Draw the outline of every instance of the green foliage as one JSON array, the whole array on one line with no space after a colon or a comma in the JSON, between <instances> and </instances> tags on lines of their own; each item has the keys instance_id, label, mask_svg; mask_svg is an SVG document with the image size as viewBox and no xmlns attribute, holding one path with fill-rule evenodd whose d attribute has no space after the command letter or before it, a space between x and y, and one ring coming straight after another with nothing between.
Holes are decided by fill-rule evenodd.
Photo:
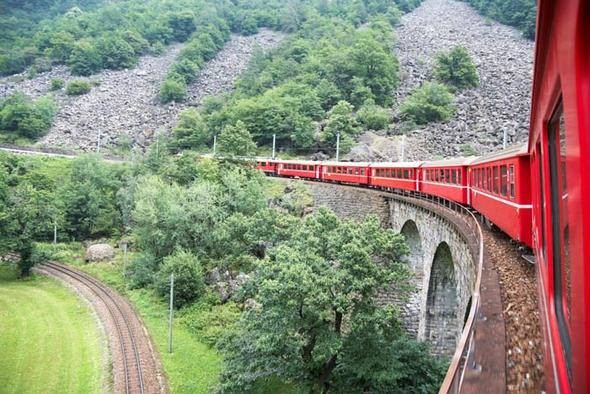
<instances>
[{"instance_id":1,"label":"green foliage","mask_svg":"<svg viewBox=\"0 0 590 394\"><path fill-rule=\"evenodd\" d=\"M96 49L100 57L103 68L116 69L132 68L136 64L138 59L132 46L120 36L113 34L105 34L97 40Z\"/></svg>"},{"instance_id":2,"label":"green foliage","mask_svg":"<svg viewBox=\"0 0 590 394\"><path fill-rule=\"evenodd\" d=\"M53 91L61 90L65 85L65 81L62 79L52 79L50 83L51 83L50 88Z\"/></svg>"},{"instance_id":3,"label":"green foliage","mask_svg":"<svg viewBox=\"0 0 590 394\"><path fill-rule=\"evenodd\" d=\"M235 330L220 343L226 362L222 379L222 391L233 392L249 391L256 380L275 376L285 381L295 381L310 391L326 391L337 383L347 376L341 372L362 369L364 364L347 355L364 354L372 359L385 360L391 353L386 345L404 337L393 307L381 307L376 304L375 294L392 283L398 286L401 297L409 290L406 285L409 273L399 259L408 251L400 235L381 229L377 220L373 218L361 223L339 220L332 212L322 209L316 213L305 218L300 225L296 226L290 239L270 251L268 258L258 264L251 280L245 287L243 296L255 300L258 305L245 311ZM362 391L367 383L377 385L377 379L387 367L385 362L369 376L369 382L349 382L358 386L348 387L351 391ZM370 352L359 351L367 346Z\"/></svg>"},{"instance_id":4,"label":"green foliage","mask_svg":"<svg viewBox=\"0 0 590 394\"><path fill-rule=\"evenodd\" d=\"M187 91L187 87L186 83L183 78L172 78L168 77L170 78L165 79L160 89L160 98L163 103L166 103L174 101L179 102L183 101L186 97Z\"/></svg>"},{"instance_id":5,"label":"green foliage","mask_svg":"<svg viewBox=\"0 0 590 394\"><path fill-rule=\"evenodd\" d=\"M241 312L235 303L231 301L221 305L212 305L199 302L184 312L181 318L183 322L188 328L192 332L204 343L210 346L214 346L224 333L234 325L241 316Z\"/></svg>"},{"instance_id":6,"label":"green foliage","mask_svg":"<svg viewBox=\"0 0 590 394\"><path fill-rule=\"evenodd\" d=\"M468 144L463 144L460 146L461 154L464 156L475 156L479 153L477 151L472 145Z\"/></svg>"},{"instance_id":7,"label":"green foliage","mask_svg":"<svg viewBox=\"0 0 590 394\"><path fill-rule=\"evenodd\" d=\"M212 139L212 135L209 131L203 118L196 108L187 108L180 113L178 123L173 132L175 137L172 144L175 149L189 149L202 147L210 143Z\"/></svg>"},{"instance_id":8,"label":"green foliage","mask_svg":"<svg viewBox=\"0 0 590 394\"><path fill-rule=\"evenodd\" d=\"M80 95L88 93L91 90L91 86L89 82L82 80L73 80L67 84L66 90L66 94L71 95Z\"/></svg>"},{"instance_id":9,"label":"green foliage","mask_svg":"<svg viewBox=\"0 0 590 394\"><path fill-rule=\"evenodd\" d=\"M359 123L367 129L374 130L381 130L386 128L390 122L390 116L387 110L372 103L368 102L360 108L357 114L357 119Z\"/></svg>"},{"instance_id":10,"label":"green foliage","mask_svg":"<svg viewBox=\"0 0 590 394\"><path fill-rule=\"evenodd\" d=\"M219 147L219 152L224 155L230 156L250 157L256 155L256 145L253 141L250 133L243 122L239 121L234 125L226 125L219 137L218 145Z\"/></svg>"},{"instance_id":11,"label":"green foliage","mask_svg":"<svg viewBox=\"0 0 590 394\"><path fill-rule=\"evenodd\" d=\"M68 60L68 64L73 74L78 75L86 76L96 73L102 66L102 61L101 56L92 42L87 40L79 42L75 45Z\"/></svg>"},{"instance_id":12,"label":"green foliage","mask_svg":"<svg viewBox=\"0 0 590 394\"><path fill-rule=\"evenodd\" d=\"M64 207L64 212L67 224L66 230L70 236L81 240L113 235L121 229L121 216L116 205L116 194L122 184L119 177L110 165L104 163L99 157L92 155L78 157L73 161L71 172L60 191L60 197Z\"/></svg>"},{"instance_id":13,"label":"green foliage","mask_svg":"<svg viewBox=\"0 0 590 394\"><path fill-rule=\"evenodd\" d=\"M176 250L173 254L164 258L162 266L157 276L156 289L159 295L165 298L169 299L170 287L170 277L174 274L174 294L173 303L174 307L179 308L187 305L201 296L204 290L203 270L196 256L184 250Z\"/></svg>"},{"instance_id":14,"label":"green foliage","mask_svg":"<svg viewBox=\"0 0 590 394\"><path fill-rule=\"evenodd\" d=\"M419 124L425 124L430 122L443 121L450 119L454 112L453 101L453 96L445 85L434 82L425 82L422 86L413 91L411 95L407 97L400 107L400 114L405 118Z\"/></svg>"},{"instance_id":15,"label":"green foliage","mask_svg":"<svg viewBox=\"0 0 590 394\"><path fill-rule=\"evenodd\" d=\"M349 151L353 143L353 139L360 131L358 124L354 115L352 105L345 101L341 101L332 108L328 114L328 117L322 133L322 142L335 149L336 146L337 134L340 133L340 148L343 153Z\"/></svg>"},{"instance_id":16,"label":"green foliage","mask_svg":"<svg viewBox=\"0 0 590 394\"><path fill-rule=\"evenodd\" d=\"M535 33L536 9L536 2L533 0L464 0L475 8L481 13L502 23L516 27L523 32L524 36L530 39L534 39Z\"/></svg>"},{"instance_id":17,"label":"green foliage","mask_svg":"<svg viewBox=\"0 0 590 394\"><path fill-rule=\"evenodd\" d=\"M0 133L12 133L19 136L31 139L36 139L44 135L50 128L57 110L55 102L50 97L43 97L34 101L30 99L24 94L19 92L15 92L0 102Z\"/></svg>"},{"instance_id":18,"label":"green foliage","mask_svg":"<svg viewBox=\"0 0 590 394\"><path fill-rule=\"evenodd\" d=\"M181 42L183 42L196 30L195 17L193 13L187 12L181 12L168 15L168 19L167 23L173 33L172 35L174 40Z\"/></svg>"},{"instance_id":19,"label":"green foliage","mask_svg":"<svg viewBox=\"0 0 590 394\"><path fill-rule=\"evenodd\" d=\"M439 53L436 60L436 64L434 70L434 74L437 80L448 85L453 89L458 90L475 87L478 85L478 78L475 66L466 49L461 46L457 46L447 53Z\"/></svg>"},{"instance_id":20,"label":"green foliage","mask_svg":"<svg viewBox=\"0 0 590 394\"><path fill-rule=\"evenodd\" d=\"M131 262L125 274L129 279L129 284L130 288L135 289L145 287L153 283L154 277L153 277L158 268L158 262L154 257L148 254L143 253L136 256Z\"/></svg>"}]
</instances>

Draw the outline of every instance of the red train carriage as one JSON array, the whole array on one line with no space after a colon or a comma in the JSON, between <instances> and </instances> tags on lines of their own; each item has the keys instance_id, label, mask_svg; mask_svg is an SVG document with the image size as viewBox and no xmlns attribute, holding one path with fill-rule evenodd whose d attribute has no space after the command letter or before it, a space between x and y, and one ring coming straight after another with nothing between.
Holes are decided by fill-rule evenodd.
<instances>
[{"instance_id":1,"label":"red train carriage","mask_svg":"<svg viewBox=\"0 0 590 394\"><path fill-rule=\"evenodd\" d=\"M581 0L553 1L538 1L537 34L529 148L531 164L533 215L533 239L538 271L541 310L545 340L546 386L547 392L586 392L590 390L590 214L590 2Z\"/></svg>"},{"instance_id":2,"label":"red train carriage","mask_svg":"<svg viewBox=\"0 0 590 394\"><path fill-rule=\"evenodd\" d=\"M295 177L302 178L319 179L320 175L321 163L316 161L298 161L278 160L276 166L276 172L278 176Z\"/></svg>"},{"instance_id":3,"label":"red train carriage","mask_svg":"<svg viewBox=\"0 0 590 394\"><path fill-rule=\"evenodd\" d=\"M468 204L469 197L467 179L467 167L472 159L465 159L460 159L430 162L423 163L420 169L419 187L421 192L437 196L464 204Z\"/></svg>"},{"instance_id":4,"label":"red train carriage","mask_svg":"<svg viewBox=\"0 0 590 394\"><path fill-rule=\"evenodd\" d=\"M368 163L344 162L323 162L322 164L321 179L323 180L353 184L369 185L370 168Z\"/></svg>"},{"instance_id":5,"label":"red train carriage","mask_svg":"<svg viewBox=\"0 0 590 394\"><path fill-rule=\"evenodd\" d=\"M277 166L277 162L276 160L266 159L257 159L257 164L256 168L262 171L267 174L276 174Z\"/></svg>"},{"instance_id":6,"label":"red train carriage","mask_svg":"<svg viewBox=\"0 0 590 394\"><path fill-rule=\"evenodd\" d=\"M471 162L468 170L470 177L469 181L471 194L470 205L514 239L530 247L532 246L531 225L531 214L532 208L530 190L530 162L527 147L523 145L478 158Z\"/></svg>"},{"instance_id":7,"label":"red train carriage","mask_svg":"<svg viewBox=\"0 0 590 394\"><path fill-rule=\"evenodd\" d=\"M419 162L409 162L403 163L400 162L396 163L375 163L370 165L370 185L375 187L393 189L399 189L404 190L417 191L417 183L420 164Z\"/></svg>"}]
</instances>

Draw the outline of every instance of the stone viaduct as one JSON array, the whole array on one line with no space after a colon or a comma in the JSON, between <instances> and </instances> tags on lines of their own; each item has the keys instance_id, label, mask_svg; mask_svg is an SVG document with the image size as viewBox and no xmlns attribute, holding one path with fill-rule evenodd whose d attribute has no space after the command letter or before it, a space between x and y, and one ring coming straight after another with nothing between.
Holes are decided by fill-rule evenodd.
<instances>
[{"instance_id":1,"label":"stone viaduct","mask_svg":"<svg viewBox=\"0 0 590 394\"><path fill-rule=\"evenodd\" d=\"M406 327L415 338L430 342L435 353L448 356L452 355L459 339L470 307L471 296L476 280L476 256L474 240L467 226L462 226L453 212L430 203L369 189L350 187L326 183L306 182L315 202L314 207L327 206L341 217L360 219L372 215L377 216L383 225L403 234L411 252L405 257L414 275L415 292L400 305ZM381 302L401 303L392 287L379 297Z\"/></svg>"}]
</instances>

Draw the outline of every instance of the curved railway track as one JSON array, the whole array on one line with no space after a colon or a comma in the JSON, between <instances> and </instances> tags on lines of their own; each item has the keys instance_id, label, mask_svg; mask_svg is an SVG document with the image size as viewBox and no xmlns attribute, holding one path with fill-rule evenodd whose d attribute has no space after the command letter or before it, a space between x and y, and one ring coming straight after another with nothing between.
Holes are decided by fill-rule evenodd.
<instances>
[{"instance_id":1,"label":"curved railway track","mask_svg":"<svg viewBox=\"0 0 590 394\"><path fill-rule=\"evenodd\" d=\"M37 268L41 272L64 280L73 285L81 292L88 295L94 305L98 308L102 308L103 313L98 313L107 328L113 328L109 332L111 352L113 358L114 392L137 393L156 393L164 391L160 379L156 378L158 369L149 343L149 339L145 334L141 323L131 306L120 296L107 286L88 274L61 264L49 262ZM108 324L104 322L105 318L109 320Z\"/></svg>"}]
</instances>

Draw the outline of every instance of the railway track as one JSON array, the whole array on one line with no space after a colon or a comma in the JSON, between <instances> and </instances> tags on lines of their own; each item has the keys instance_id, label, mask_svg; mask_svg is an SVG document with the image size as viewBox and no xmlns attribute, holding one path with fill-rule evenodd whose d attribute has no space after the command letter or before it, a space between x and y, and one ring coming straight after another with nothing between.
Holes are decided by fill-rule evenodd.
<instances>
[{"instance_id":1,"label":"railway track","mask_svg":"<svg viewBox=\"0 0 590 394\"><path fill-rule=\"evenodd\" d=\"M156 393L164 391L160 379L156 378L158 374L149 339L144 333L142 325L131 306L120 296L110 288L91 276L76 269L60 264L49 262L37 267L39 271L48 275L59 278L73 285L95 305L99 316L107 329L110 339L110 345L113 362L114 392L137 393Z\"/></svg>"}]
</instances>

